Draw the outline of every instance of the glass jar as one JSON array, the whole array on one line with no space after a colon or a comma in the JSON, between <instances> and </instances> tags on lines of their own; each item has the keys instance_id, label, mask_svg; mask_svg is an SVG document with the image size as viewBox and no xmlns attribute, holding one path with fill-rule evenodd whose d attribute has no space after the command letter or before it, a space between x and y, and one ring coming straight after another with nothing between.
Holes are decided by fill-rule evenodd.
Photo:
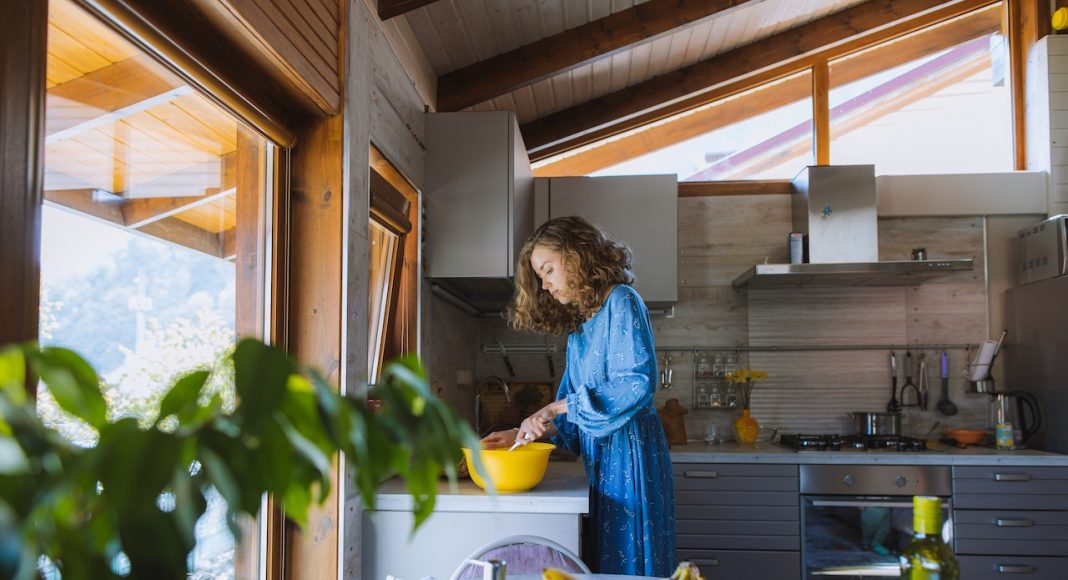
<instances>
[{"instance_id":1,"label":"glass jar","mask_svg":"<svg viewBox=\"0 0 1068 580\"><path fill-rule=\"evenodd\" d=\"M724 397L724 404L730 407L734 407L738 406L739 397L737 385L729 384L726 387Z\"/></svg>"},{"instance_id":2,"label":"glass jar","mask_svg":"<svg viewBox=\"0 0 1068 580\"><path fill-rule=\"evenodd\" d=\"M700 384L698 389L697 396L697 407L705 407L709 406L710 402L710 396L708 388L705 384Z\"/></svg>"},{"instance_id":3,"label":"glass jar","mask_svg":"<svg viewBox=\"0 0 1068 580\"><path fill-rule=\"evenodd\" d=\"M705 354L701 354L697 362L697 374L703 376L707 376L711 374L711 366L708 358Z\"/></svg>"},{"instance_id":4,"label":"glass jar","mask_svg":"<svg viewBox=\"0 0 1068 580\"><path fill-rule=\"evenodd\" d=\"M711 388L709 394L709 402L710 406L722 406L724 403L723 385L715 384Z\"/></svg>"},{"instance_id":5,"label":"glass jar","mask_svg":"<svg viewBox=\"0 0 1068 580\"><path fill-rule=\"evenodd\" d=\"M713 361L711 369L712 375L716 377L720 377L724 376L724 360L722 354L716 354Z\"/></svg>"}]
</instances>

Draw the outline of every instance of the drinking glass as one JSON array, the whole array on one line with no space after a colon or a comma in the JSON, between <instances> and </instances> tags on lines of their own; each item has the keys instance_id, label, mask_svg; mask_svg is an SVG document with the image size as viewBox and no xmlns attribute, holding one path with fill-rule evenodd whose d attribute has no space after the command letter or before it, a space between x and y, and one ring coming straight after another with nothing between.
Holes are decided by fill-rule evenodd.
<instances>
[{"instance_id":1,"label":"drinking glass","mask_svg":"<svg viewBox=\"0 0 1068 580\"><path fill-rule=\"evenodd\" d=\"M715 445L721 443L723 434L723 429L721 425L717 423L709 423L706 427L705 437L704 439L707 444Z\"/></svg>"}]
</instances>

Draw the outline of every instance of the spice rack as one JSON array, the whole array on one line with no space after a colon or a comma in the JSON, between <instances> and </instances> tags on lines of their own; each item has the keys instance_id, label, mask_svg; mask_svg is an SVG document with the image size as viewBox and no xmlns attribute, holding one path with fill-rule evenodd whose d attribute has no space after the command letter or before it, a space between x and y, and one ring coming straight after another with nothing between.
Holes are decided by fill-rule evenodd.
<instances>
[{"instance_id":1,"label":"spice rack","mask_svg":"<svg viewBox=\"0 0 1068 580\"><path fill-rule=\"evenodd\" d=\"M727 381L727 374L732 371L745 366L740 359L741 353L735 350L727 351L708 351L698 350L694 352L693 363L693 406L696 410L700 408L711 409L721 408L726 409L738 408L742 405L738 386Z\"/></svg>"}]
</instances>

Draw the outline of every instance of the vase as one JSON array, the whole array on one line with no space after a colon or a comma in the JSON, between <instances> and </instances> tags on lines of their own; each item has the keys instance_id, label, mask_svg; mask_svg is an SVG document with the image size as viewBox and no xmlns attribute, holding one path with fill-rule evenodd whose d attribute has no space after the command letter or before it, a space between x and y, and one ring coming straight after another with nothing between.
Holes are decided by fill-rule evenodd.
<instances>
[{"instance_id":1,"label":"vase","mask_svg":"<svg viewBox=\"0 0 1068 580\"><path fill-rule=\"evenodd\" d=\"M733 425L736 438L739 443L750 445L755 443L759 430L759 422L751 416L749 408L743 408L742 415L735 420Z\"/></svg>"}]
</instances>

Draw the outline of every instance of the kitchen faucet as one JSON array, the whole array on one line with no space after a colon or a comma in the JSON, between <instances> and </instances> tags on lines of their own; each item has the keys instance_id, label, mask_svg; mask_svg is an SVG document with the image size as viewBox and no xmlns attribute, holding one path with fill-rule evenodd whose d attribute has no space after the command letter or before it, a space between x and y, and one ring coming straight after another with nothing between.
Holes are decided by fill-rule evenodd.
<instances>
[{"instance_id":1,"label":"kitchen faucet","mask_svg":"<svg viewBox=\"0 0 1068 580\"><path fill-rule=\"evenodd\" d=\"M496 376L490 376L478 382L475 388L475 405L474 424L476 433L480 438L482 435L480 421L480 398L484 388L496 385L500 387L503 391L506 402L511 403L509 388L508 384L502 379Z\"/></svg>"}]
</instances>

